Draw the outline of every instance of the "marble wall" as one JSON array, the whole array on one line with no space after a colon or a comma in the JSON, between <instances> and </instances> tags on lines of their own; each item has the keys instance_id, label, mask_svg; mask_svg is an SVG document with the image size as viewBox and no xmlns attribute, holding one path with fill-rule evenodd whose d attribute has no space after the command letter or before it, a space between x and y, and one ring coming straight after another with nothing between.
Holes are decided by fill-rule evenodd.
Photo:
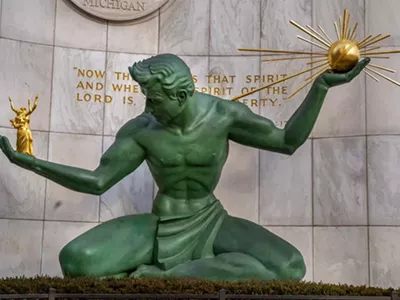
<instances>
[{"instance_id":1,"label":"marble wall","mask_svg":"<svg viewBox=\"0 0 400 300\"><path fill-rule=\"evenodd\" d=\"M265 63L258 53L237 52L238 47L311 50L309 45L295 38L300 32L288 23L291 19L302 25L322 26L330 36L334 36L333 22L348 8L361 36L380 33L393 35L385 43L387 49L400 46L399 19L395 17L400 5L397 0L176 0L145 21L123 25L104 22L80 13L65 0L0 0L0 133L15 143L16 133L10 126L9 119L13 117L7 97L11 97L17 106L26 105L27 99L39 93L39 105L31 119L37 157L55 162L91 169L96 167L102 154L113 141L116 132L122 124L142 111L143 99L133 81L126 78L127 66L134 62L158 53L171 52L180 55L190 66L198 79L196 86L227 91L222 97L227 98L240 94L243 87L258 87L262 82L246 82L246 75L282 76L305 68L301 61ZM257 222L295 245L304 255L307 267L305 280L386 286L393 286L400 281L400 132L398 87L383 80L377 83L361 74L353 82L330 90L311 137L292 157L248 148L232 143L231 152L216 193L231 214ZM126 214L149 212L156 188L145 164L100 197L73 192L13 165L0 154L0 276L32 276L36 274L61 275L57 253L70 240L99 223ZM303 77L280 85L278 89L254 94L245 101L254 112L269 118L281 128L305 97L307 88L288 101L286 93L291 93L305 81ZM381 63L400 71L400 55L394 55ZM207 81L207 74L214 76L235 75L234 82ZM399 81L400 75L396 74L391 77ZM87 82L95 87L91 90L86 86ZM118 91L118 84L125 85Z\"/></svg>"}]
</instances>

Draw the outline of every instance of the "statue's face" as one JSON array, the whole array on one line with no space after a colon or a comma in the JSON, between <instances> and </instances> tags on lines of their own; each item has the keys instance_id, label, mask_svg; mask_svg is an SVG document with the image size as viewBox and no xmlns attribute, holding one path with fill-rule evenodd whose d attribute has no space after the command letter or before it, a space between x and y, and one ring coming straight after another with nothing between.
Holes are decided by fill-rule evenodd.
<instances>
[{"instance_id":1,"label":"statue's face","mask_svg":"<svg viewBox=\"0 0 400 300\"><path fill-rule=\"evenodd\" d=\"M26 108L25 107L21 107L20 109L22 112L26 112Z\"/></svg>"},{"instance_id":2,"label":"statue's face","mask_svg":"<svg viewBox=\"0 0 400 300\"><path fill-rule=\"evenodd\" d=\"M141 88L143 92L146 97L146 111L152 114L157 120L159 122L163 124L168 124L168 122L174 118L182 111L184 106L183 103L175 99L172 99L164 92L159 83L157 83L148 89Z\"/></svg>"}]
</instances>

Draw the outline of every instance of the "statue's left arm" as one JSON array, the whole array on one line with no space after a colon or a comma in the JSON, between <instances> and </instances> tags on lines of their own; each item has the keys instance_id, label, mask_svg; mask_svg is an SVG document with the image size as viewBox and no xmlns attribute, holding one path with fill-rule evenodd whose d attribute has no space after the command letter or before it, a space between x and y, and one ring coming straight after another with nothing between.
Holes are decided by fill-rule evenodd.
<instances>
[{"instance_id":1,"label":"statue's left arm","mask_svg":"<svg viewBox=\"0 0 400 300\"><path fill-rule=\"evenodd\" d=\"M329 88L349 82L358 75L365 66L369 63L370 59L365 59L360 62L349 72L340 74L331 73L327 72L318 77L314 82L304 101L290 118L283 129L276 127L274 123L270 120L254 113L246 106L240 103L231 103L233 120L229 133L229 138L234 141L244 145L266 150L292 155L308 138L314 126Z\"/></svg>"}]
</instances>

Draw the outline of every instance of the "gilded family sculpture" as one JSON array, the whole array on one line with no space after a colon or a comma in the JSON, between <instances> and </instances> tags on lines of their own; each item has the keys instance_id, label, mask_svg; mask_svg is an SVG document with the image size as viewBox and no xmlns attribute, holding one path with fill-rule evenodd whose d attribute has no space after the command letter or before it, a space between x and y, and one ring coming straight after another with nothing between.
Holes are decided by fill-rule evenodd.
<instances>
[{"instance_id":1,"label":"gilded family sculpture","mask_svg":"<svg viewBox=\"0 0 400 300\"><path fill-rule=\"evenodd\" d=\"M11 124L17 131L16 151L22 153L29 155L34 155L33 146L33 142L32 133L30 127L30 116L36 108L38 103L38 95L36 95L32 109L30 99L28 99L28 110L24 107L20 107L19 109L16 109L13 104L12 100L9 96L9 100L12 111L16 114L15 118L10 120Z\"/></svg>"},{"instance_id":2,"label":"gilded family sculpture","mask_svg":"<svg viewBox=\"0 0 400 300\"><path fill-rule=\"evenodd\" d=\"M295 247L266 229L250 221L229 215L214 194L224 164L228 156L230 140L251 147L291 155L307 140L330 88L347 83L354 79L369 62L368 58L361 61L351 70L345 73L325 72L316 78L303 102L291 117L283 129L277 128L271 120L253 113L247 106L239 102L226 100L207 94L196 92L190 69L180 57L170 54L160 54L133 64L129 69L132 78L139 84L146 99L146 107L144 112L121 127L117 134L114 142L103 155L96 170L88 170L55 163L14 151L6 137L0 137L0 148L12 163L42 176L74 191L96 195L101 195L146 161L159 189L154 201L151 213L124 216L102 223L71 241L60 252L59 259L64 276L87 276L100 278L113 277L188 277L231 280L262 279L266 280L283 279L301 280L305 274L306 268L302 255ZM247 205L245 198L242 205Z\"/></svg>"}]
</instances>

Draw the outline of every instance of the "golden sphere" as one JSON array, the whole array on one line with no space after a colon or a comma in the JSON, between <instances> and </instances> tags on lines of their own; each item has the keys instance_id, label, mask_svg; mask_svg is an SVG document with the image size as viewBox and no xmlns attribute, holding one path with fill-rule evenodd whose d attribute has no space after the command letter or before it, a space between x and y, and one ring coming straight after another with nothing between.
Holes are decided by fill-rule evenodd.
<instances>
[{"instance_id":1,"label":"golden sphere","mask_svg":"<svg viewBox=\"0 0 400 300\"><path fill-rule=\"evenodd\" d=\"M333 71L340 72L345 72L349 71L358 63L360 56L359 48L357 47L357 43L353 41L347 40L339 40L332 44L328 52L328 58L329 64Z\"/></svg>"}]
</instances>

